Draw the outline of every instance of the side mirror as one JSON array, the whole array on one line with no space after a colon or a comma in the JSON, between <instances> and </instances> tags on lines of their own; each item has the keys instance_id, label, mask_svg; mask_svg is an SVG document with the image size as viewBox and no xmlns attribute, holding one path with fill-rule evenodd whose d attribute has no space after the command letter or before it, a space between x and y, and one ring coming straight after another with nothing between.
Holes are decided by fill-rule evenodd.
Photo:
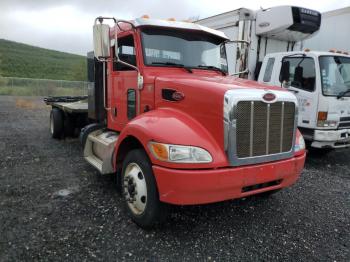
<instances>
[{"instance_id":1,"label":"side mirror","mask_svg":"<svg viewBox=\"0 0 350 262\"><path fill-rule=\"evenodd\" d=\"M109 25L105 24L95 24L93 27L93 36L94 54L97 59L105 59L109 57L110 57L110 29Z\"/></svg>"},{"instance_id":2,"label":"side mirror","mask_svg":"<svg viewBox=\"0 0 350 262\"><path fill-rule=\"evenodd\" d=\"M225 44L226 48L230 47L228 46L226 45L231 45L230 48L231 48L233 55L233 62L235 66L236 72L231 75L239 75L248 73L248 65L247 61L248 61L249 48L250 42L243 40L229 40L231 41L226 41Z\"/></svg>"},{"instance_id":3,"label":"side mirror","mask_svg":"<svg viewBox=\"0 0 350 262\"><path fill-rule=\"evenodd\" d=\"M290 62L288 61L282 60L282 63L280 75L279 79L281 83L283 83L288 82L290 78L290 74L289 70L290 66Z\"/></svg>"}]
</instances>

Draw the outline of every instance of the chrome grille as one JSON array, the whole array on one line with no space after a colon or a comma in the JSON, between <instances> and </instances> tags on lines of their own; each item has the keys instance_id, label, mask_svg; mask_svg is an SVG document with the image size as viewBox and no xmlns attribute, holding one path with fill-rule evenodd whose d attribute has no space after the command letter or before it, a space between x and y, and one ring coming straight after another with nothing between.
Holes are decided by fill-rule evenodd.
<instances>
[{"instance_id":1,"label":"chrome grille","mask_svg":"<svg viewBox=\"0 0 350 262\"><path fill-rule=\"evenodd\" d=\"M295 120L295 104L292 102L277 102L270 104L259 101L238 101L235 112L236 126L236 147L237 157L240 158L254 157L282 153L291 151L293 143Z\"/></svg>"},{"instance_id":2,"label":"chrome grille","mask_svg":"<svg viewBox=\"0 0 350 262\"><path fill-rule=\"evenodd\" d=\"M341 129L345 129L350 128L350 117L340 117L340 122L338 128Z\"/></svg>"}]
</instances>

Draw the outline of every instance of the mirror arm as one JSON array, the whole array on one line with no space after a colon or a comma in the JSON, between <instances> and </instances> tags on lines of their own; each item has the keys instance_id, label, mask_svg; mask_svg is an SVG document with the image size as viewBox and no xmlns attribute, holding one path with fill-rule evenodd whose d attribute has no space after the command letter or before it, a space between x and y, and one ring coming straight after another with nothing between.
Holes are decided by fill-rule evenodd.
<instances>
[{"instance_id":1,"label":"mirror arm","mask_svg":"<svg viewBox=\"0 0 350 262\"><path fill-rule=\"evenodd\" d=\"M233 76L238 75L246 73L250 72L249 71L247 67L246 69L240 72L236 72L230 75Z\"/></svg>"},{"instance_id":2,"label":"mirror arm","mask_svg":"<svg viewBox=\"0 0 350 262\"><path fill-rule=\"evenodd\" d=\"M242 43L247 45L248 47L250 44L250 42L245 40L227 40L223 43L225 44L230 43Z\"/></svg>"}]
</instances>

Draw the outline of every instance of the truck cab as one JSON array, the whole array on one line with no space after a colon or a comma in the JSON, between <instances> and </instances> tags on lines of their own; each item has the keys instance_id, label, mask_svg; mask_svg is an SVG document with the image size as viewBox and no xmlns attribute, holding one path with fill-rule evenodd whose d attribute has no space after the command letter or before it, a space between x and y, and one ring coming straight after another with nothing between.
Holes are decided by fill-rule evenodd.
<instances>
[{"instance_id":1,"label":"truck cab","mask_svg":"<svg viewBox=\"0 0 350 262\"><path fill-rule=\"evenodd\" d=\"M345 53L327 52L316 52L307 50L302 52L288 52L268 54L264 59L259 76L258 81L265 84L283 87L296 95L299 105L299 113L298 126L305 139L312 147L319 148L341 148L350 147L350 56Z\"/></svg>"},{"instance_id":2,"label":"truck cab","mask_svg":"<svg viewBox=\"0 0 350 262\"><path fill-rule=\"evenodd\" d=\"M228 39L224 33L197 24L170 20L158 20L145 17L129 21L98 17L94 26L94 52L88 56L90 86L88 100L88 125L83 128L80 136L84 149L84 158L102 174L114 174L119 182L127 210L132 220L142 227L148 227L163 220L169 205L187 205L211 203L259 194L269 195L296 182L303 168L305 159L305 146L303 138L297 128L297 117L298 105L296 97L287 90L228 75L226 51L224 47ZM52 114L53 131L55 129L55 114ZM105 20L112 20L114 26L109 26Z\"/></svg>"}]
</instances>

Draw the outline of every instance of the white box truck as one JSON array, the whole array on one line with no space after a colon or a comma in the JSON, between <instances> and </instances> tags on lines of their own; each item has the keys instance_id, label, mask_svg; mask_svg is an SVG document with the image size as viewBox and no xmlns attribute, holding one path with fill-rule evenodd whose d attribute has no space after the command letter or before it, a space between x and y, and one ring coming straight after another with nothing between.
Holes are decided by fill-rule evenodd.
<instances>
[{"instance_id":1,"label":"white box truck","mask_svg":"<svg viewBox=\"0 0 350 262\"><path fill-rule=\"evenodd\" d=\"M298 126L307 141L312 147L325 149L350 147L350 56L344 52L317 52L303 49L303 40L310 37L319 30L321 23L321 14L316 11L299 7L289 6L278 6L272 8L255 11L243 8L197 21L197 23L223 31L232 40L240 40L236 45L228 44L226 48L230 74L236 74L240 77L258 81L266 84L281 86L288 89L295 94L299 102L299 109Z\"/></svg>"}]
</instances>

